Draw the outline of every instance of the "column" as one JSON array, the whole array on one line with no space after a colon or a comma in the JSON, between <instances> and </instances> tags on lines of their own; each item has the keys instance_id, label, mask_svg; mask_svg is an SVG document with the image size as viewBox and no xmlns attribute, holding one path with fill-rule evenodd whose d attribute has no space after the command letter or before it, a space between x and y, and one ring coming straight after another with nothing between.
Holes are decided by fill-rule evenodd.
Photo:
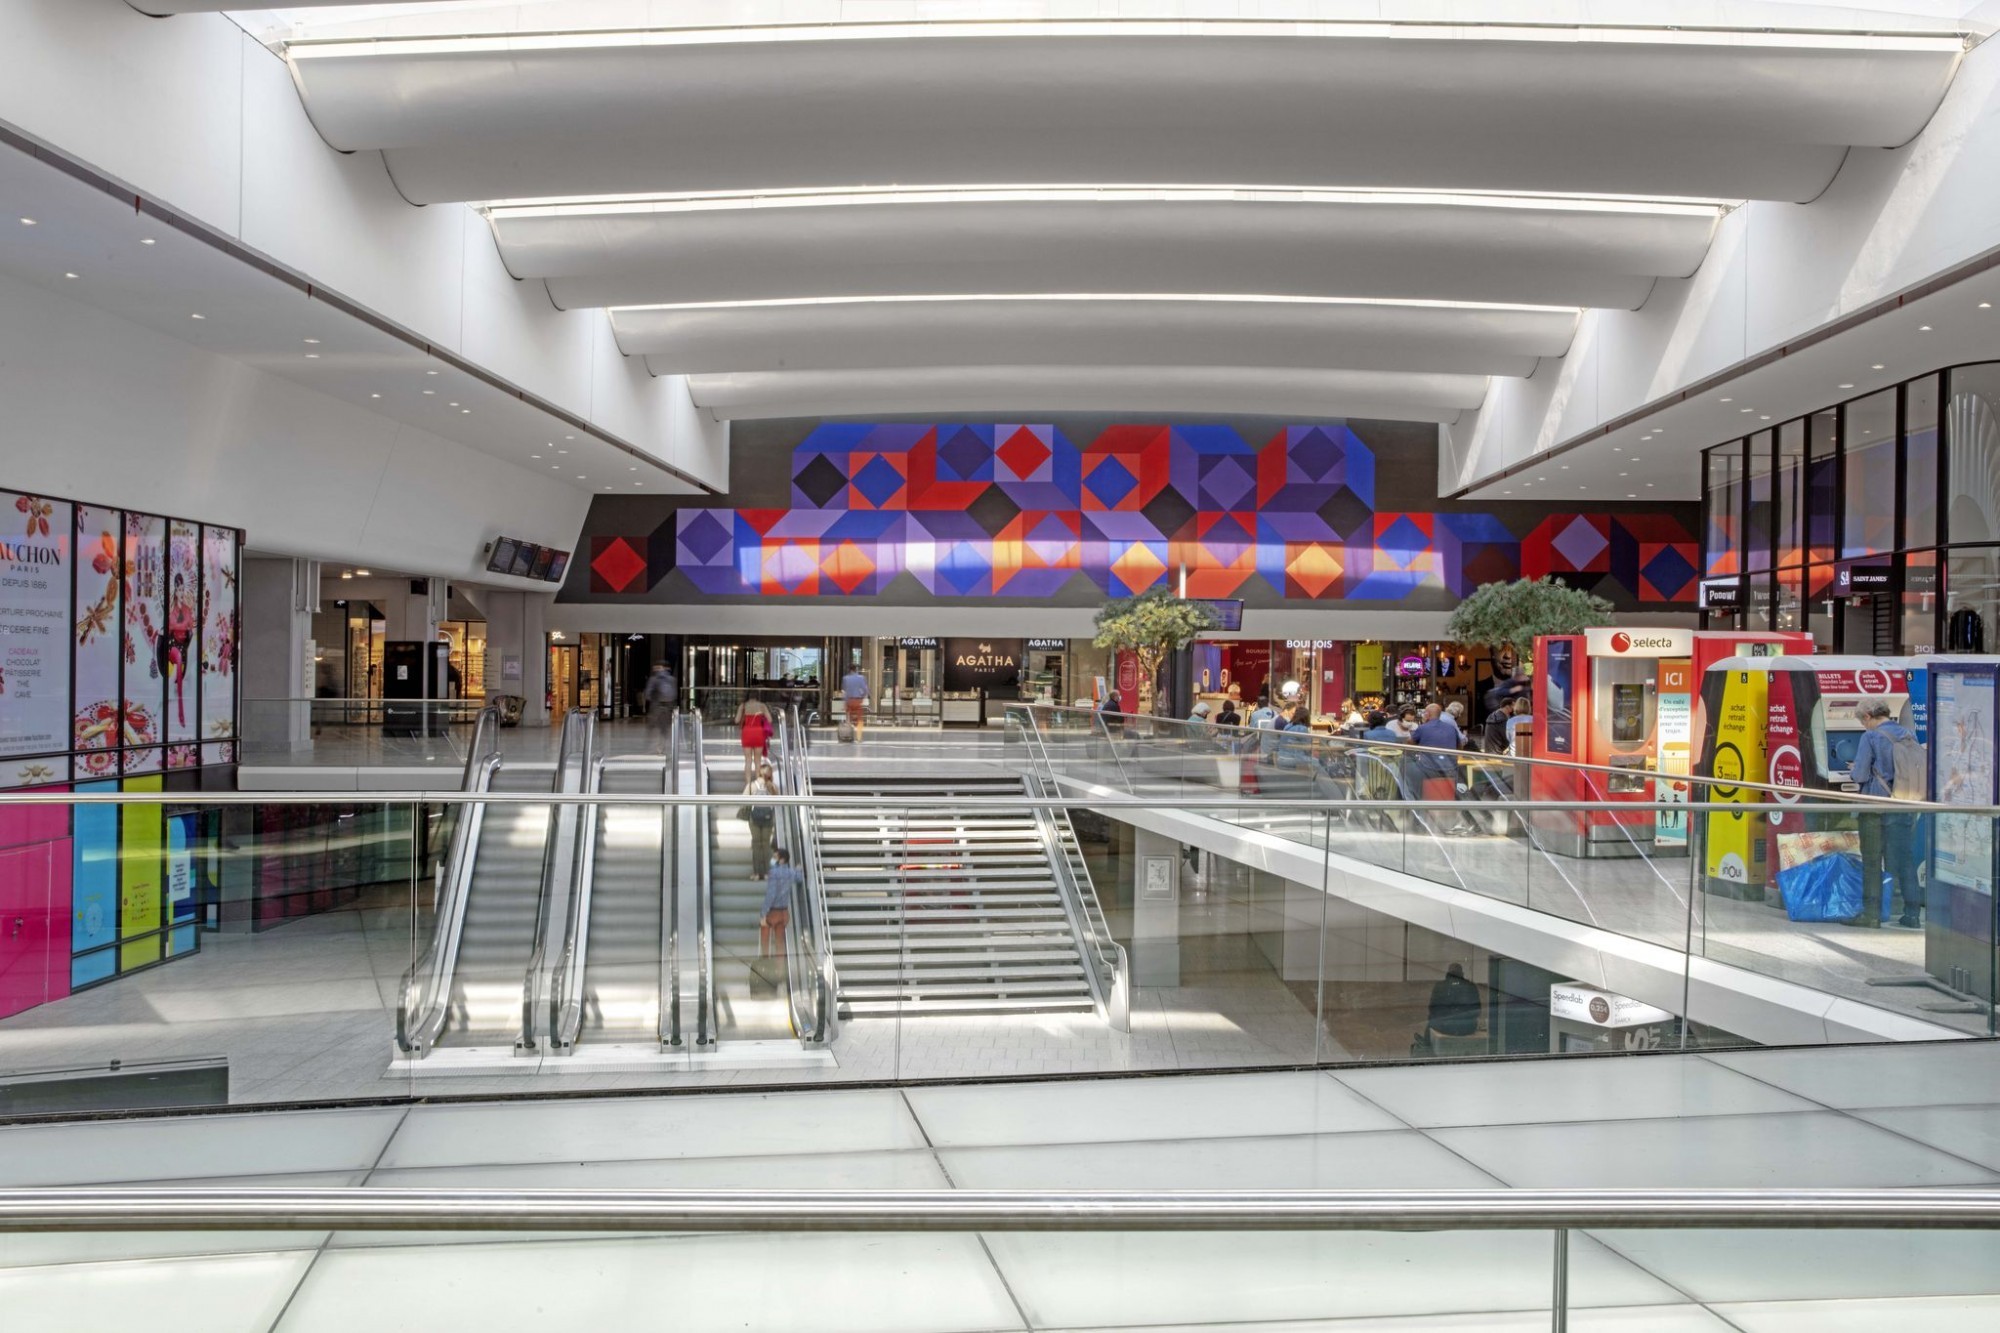
<instances>
[{"instance_id":1,"label":"column","mask_svg":"<svg viewBox=\"0 0 2000 1333\"><path fill-rule=\"evenodd\" d=\"M238 653L243 701L239 726L246 752L298 752L311 750L310 699L313 694L313 663L310 648L311 618L318 601L319 568L316 561L252 556L244 558L240 582L241 645Z\"/></svg>"},{"instance_id":2,"label":"column","mask_svg":"<svg viewBox=\"0 0 2000 1333\"><path fill-rule=\"evenodd\" d=\"M488 634L485 687L489 698L501 693L523 698L523 724L545 724L548 720L546 704L546 651L545 628L546 611L554 599L550 594L482 589L481 598L487 614Z\"/></svg>"},{"instance_id":3,"label":"column","mask_svg":"<svg viewBox=\"0 0 2000 1333\"><path fill-rule=\"evenodd\" d=\"M1183 854L1178 841L1142 829L1133 829L1133 890L1132 945L1129 958L1134 986L1178 986L1180 982L1180 880Z\"/></svg>"}]
</instances>

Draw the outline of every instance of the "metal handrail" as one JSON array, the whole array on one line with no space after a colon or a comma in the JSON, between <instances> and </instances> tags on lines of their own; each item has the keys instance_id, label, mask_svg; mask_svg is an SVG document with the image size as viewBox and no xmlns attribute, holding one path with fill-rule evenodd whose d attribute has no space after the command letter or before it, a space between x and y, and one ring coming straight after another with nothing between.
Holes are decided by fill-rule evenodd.
<instances>
[{"instance_id":1,"label":"metal handrail","mask_svg":"<svg viewBox=\"0 0 2000 1333\"><path fill-rule=\"evenodd\" d=\"M910 1231L1112 1232L1353 1230L1382 1231L1642 1229L2000 1229L2000 1190L1995 1188L1322 1190L1228 1191L1067 1191L905 1190L899 1191L459 1189L350 1187L105 1189L93 1187L0 1189L0 1233L203 1230L435 1230L791 1232Z\"/></svg>"},{"instance_id":2,"label":"metal handrail","mask_svg":"<svg viewBox=\"0 0 2000 1333\"><path fill-rule=\"evenodd\" d=\"M1090 715L1110 745L1127 791L1134 790L1109 729L1111 723L1139 725L1179 733L1164 739L1184 742L1206 738L1193 731L1197 727L1213 729L1221 724L1199 724L1173 718L1100 712L1061 705L1022 702L1015 706L1057 714ZM1735 779L1720 779L1696 773L1669 774L1654 770L1637 770L1650 779L1670 778L1699 786L1724 785L1734 789L1795 799L1801 792L1855 804L1877 803L1916 809L1918 803L1860 793L1797 787ZM1453 750L1460 760L1545 768L1621 777L1633 777L1633 769L1536 756L1495 755L1485 751ZM1392 750L1404 755L1438 755L1437 747L1363 739L1334 733L1277 733L1295 737L1294 744L1303 748L1324 746L1339 749ZM1248 727L1237 728L1247 737L1260 737L1261 733ZM1640 803L1614 802L1642 809ZM1126 744L1136 744L1141 738L1126 738Z\"/></svg>"},{"instance_id":3,"label":"metal handrail","mask_svg":"<svg viewBox=\"0 0 2000 1333\"><path fill-rule=\"evenodd\" d=\"M579 826L587 821L593 826L601 801L592 800L578 807L567 804L551 806L531 955L523 976L522 1023L515 1050L522 1053L537 1049L537 998L553 975L545 965L552 952L563 957L572 943L578 919L573 911L576 899L587 895L587 879L578 878L585 868L579 865ZM582 790L592 774L596 719L594 710L573 709L564 717L551 794L595 796ZM551 930L560 926L563 934L551 937ZM555 997L549 996L552 1011Z\"/></svg>"},{"instance_id":4,"label":"metal handrail","mask_svg":"<svg viewBox=\"0 0 2000 1333\"><path fill-rule=\"evenodd\" d=\"M1078 880L1054 812L1044 805L1032 809L1038 835L1054 875L1062 903L1079 948L1079 954L1098 1014L1116 1031L1129 1031L1129 978L1124 950L1110 937L1108 925L1101 939L1097 933L1098 918L1092 918L1090 907L1095 901L1094 888L1087 889ZM1005 712L1008 731L1021 730L1030 749L1030 763L1022 777L1029 795L1046 795L1045 773L1053 777L1048 757L1041 745L1039 722L1035 715L1019 713L1011 705ZM1033 762L1039 753L1041 769Z\"/></svg>"},{"instance_id":5,"label":"metal handrail","mask_svg":"<svg viewBox=\"0 0 2000 1333\"><path fill-rule=\"evenodd\" d=\"M462 794L472 799L456 820L439 884L431 946L404 974L399 995L396 1038L398 1049L421 1057L429 1052L446 1020L450 987L461 939L473 863L484 815L483 797L502 761L498 745L499 705L494 703L481 708L468 749ZM425 981L422 990L417 989L420 977Z\"/></svg>"}]
</instances>

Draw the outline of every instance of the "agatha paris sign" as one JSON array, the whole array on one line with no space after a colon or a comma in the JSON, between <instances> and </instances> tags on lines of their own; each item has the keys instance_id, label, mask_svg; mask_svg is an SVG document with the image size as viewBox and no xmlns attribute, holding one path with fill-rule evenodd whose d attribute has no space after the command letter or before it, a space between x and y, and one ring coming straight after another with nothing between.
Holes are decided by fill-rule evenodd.
<instances>
[{"instance_id":1,"label":"agatha paris sign","mask_svg":"<svg viewBox=\"0 0 2000 1333\"><path fill-rule=\"evenodd\" d=\"M945 640L944 657L943 688L950 692L1005 689L1017 687L1024 648L1021 639L994 640L953 638Z\"/></svg>"}]
</instances>

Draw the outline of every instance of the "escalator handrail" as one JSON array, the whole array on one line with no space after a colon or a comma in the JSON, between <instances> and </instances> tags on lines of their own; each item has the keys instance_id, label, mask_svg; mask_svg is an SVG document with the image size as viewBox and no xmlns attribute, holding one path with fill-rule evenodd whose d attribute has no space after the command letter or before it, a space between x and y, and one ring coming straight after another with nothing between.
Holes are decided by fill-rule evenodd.
<instances>
[{"instance_id":1,"label":"escalator handrail","mask_svg":"<svg viewBox=\"0 0 2000 1333\"><path fill-rule=\"evenodd\" d=\"M536 1000L547 959L563 956L574 919L570 905L583 892L577 880L577 831L589 806L558 804L550 806L532 949L523 977L522 1018L516 1046L525 1051L536 1048ZM555 795L581 794L594 764L596 711L573 708L563 720L552 790ZM552 937L551 930L560 926L565 935Z\"/></svg>"},{"instance_id":2,"label":"escalator handrail","mask_svg":"<svg viewBox=\"0 0 2000 1333\"><path fill-rule=\"evenodd\" d=\"M714 1046L718 1038L719 1018L716 1002L713 957L713 901L710 838L713 825L712 808L704 803L694 807L694 852L696 867L694 890L696 898L698 989L697 1046ZM700 713L691 714L695 796L709 796L711 788L705 753L705 733Z\"/></svg>"},{"instance_id":3,"label":"escalator handrail","mask_svg":"<svg viewBox=\"0 0 2000 1333\"><path fill-rule=\"evenodd\" d=\"M676 886L678 808L669 802L660 808L660 902L661 920L659 972L659 1002L656 1037L662 1049L680 1046L680 1025L677 897ZM662 775L662 794L671 797L679 792L679 763L687 714L677 711L672 716Z\"/></svg>"},{"instance_id":4,"label":"escalator handrail","mask_svg":"<svg viewBox=\"0 0 2000 1333\"><path fill-rule=\"evenodd\" d=\"M422 1057L429 1052L445 1022L451 985L461 938L472 870L485 807L476 801L461 807L453 828L444 865L440 870L431 945L404 974L399 997L396 1040L400 1051ZM502 761L499 744L500 709L497 700L480 709L469 744L461 791L471 794L487 791Z\"/></svg>"},{"instance_id":5,"label":"escalator handrail","mask_svg":"<svg viewBox=\"0 0 2000 1333\"><path fill-rule=\"evenodd\" d=\"M800 828L803 820L797 806L783 806L776 811L785 835L773 841L795 858L797 874L793 880L785 937L786 993L790 1025L796 1038L809 1045L818 1042L822 1013L817 994L809 1000L801 998L802 978L817 978L816 971L810 965L810 936L807 926L809 907L801 886L806 873ZM779 719L774 741L777 748L776 783L779 794L795 794L795 761L798 745L796 709L791 709Z\"/></svg>"},{"instance_id":6,"label":"escalator handrail","mask_svg":"<svg viewBox=\"0 0 2000 1333\"><path fill-rule=\"evenodd\" d=\"M825 894L826 879L818 834L816 808L809 804L787 807L794 841L792 849L800 874L794 889L794 908L791 915L793 936L804 935L809 975L813 976L813 1022L810 1032L798 1034L813 1045L828 1045L838 1034L838 982ZM789 794L811 798L809 737L794 708L789 711L783 789Z\"/></svg>"}]
</instances>

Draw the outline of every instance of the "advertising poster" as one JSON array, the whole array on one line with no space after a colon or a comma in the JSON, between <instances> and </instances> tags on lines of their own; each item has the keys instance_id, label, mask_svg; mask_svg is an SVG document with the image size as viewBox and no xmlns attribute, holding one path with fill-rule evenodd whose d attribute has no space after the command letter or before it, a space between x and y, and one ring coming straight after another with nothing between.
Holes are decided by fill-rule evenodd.
<instances>
[{"instance_id":1,"label":"advertising poster","mask_svg":"<svg viewBox=\"0 0 2000 1333\"><path fill-rule=\"evenodd\" d=\"M119 971L126 971L158 961L162 957L159 930L162 923L164 808L150 803L119 806L122 853L120 858ZM155 777L126 782L125 790L135 792L157 792L162 790L162 779Z\"/></svg>"},{"instance_id":2,"label":"advertising poster","mask_svg":"<svg viewBox=\"0 0 2000 1333\"><path fill-rule=\"evenodd\" d=\"M116 950L106 947L116 943L119 905L118 860L119 807L106 804L80 804L74 807L73 836L72 954L71 982L73 989L112 977L117 971ZM117 791L117 782L78 783L75 791Z\"/></svg>"},{"instance_id":3,"label":"advertising poster","mask_svg":"<svg viewBox=\"0 0 2000 1333\"><path fill-rule=\"evenodd\" d=\"M1662 661L1656 672L1656 724L1658 769L1664 780L1655 783L1656 800L1685 805L1691 787L1684 779L1691 772L1693 729L1692 667L1689 661ZM1686 811L1662 810L1656 813L1655 848L1684 847L1688 840Z\"/></svg>"},{"instance_id":4,"label":"advertising poster","mask_svg":"<svg viewBox=\"0 0 2000 1333\"><path fill-rule=\"evenodd\" d=\"M78 753L74 771L78 777L115 777L118 767L117 749L120 745L120 681L122 605L122 511L86 505L76 506L73 745Z\"/></svg>"},{"instance_id":5,"label":"advertising poster","mask_svg":"<svg viewBox=\"0 0 2000 1333\"><path fill-rule=\"evenodd\" d=\"M1975 673L1939 666L1930 671L1932 785L1935 800L1946 805L1987 806L1994 803L1996 794L1994 754L1996 687L1991 671ZM1994 890L1993 824L1986 816L1939 815L1933 820L1933 874L1935 881L1990 895Z\"/></svg>"},{"instance_id":6,"label":"advertising poster","mask_svg":"<svg viewBox=\"0 0 2000 1333\"><path fill-rule=\"evenodd\" d=\"M154 746L164 741L162 707L165 697L161 664L162 633L166 611L165 522L160 518L128 512L125 516L123 601L124 607L122 733L127 746ZM156 771L159 765L156 755L151 767ZM136 771L128 761L125 772Z\"/></svg>"},{"instance_id":7,"label":"advertising poster","mask_svg":"<svg viewBox=\"0 0 2000 1333\"><path fill-rule=\"evenodd\" d=\"M1384 662L1385 650L1383 644L1363 642L1354 647L1355 679L1355 692L1366 695L1379 695L1385 691Z\"/></svg>"},{"instance_id":8,"label":"advertising poster","mask_svg":"<svg viewBox=\"0 0 2000 1333\"><path fill-rule=\"evenodd\" d=\"M1766 691L1766 727L1764 740L1767 780L1771 785L1790 789L1795 795L1773 795L1767 823L1768 841L1764 860L1767 866L1775 863L1776 838L1781 834L1804 832L1804 819L1787 811L1805 797L1808 788L1823 788L1824 780L1818 768L1816 750L1808 738L1806 720L1813 715L1820 699L1813 675L1803 672L1776 671L1769 673Z\"/></svg>"},{"instance_id":9,"label":"advertising poster","mask_svg":"<svg viewBox=\"0 0 2000 1333\"><path fill-rule=\"evenodd\" d=\"M166 919L170 926L166 950L170 956L192 952L196 946L195 918L197 909L195 856L198 812L173 814L166 819L166 856L165 871Z\"/></svg>"},{"instance_id":10,"label":"advertising poster","mask_svg":"<svg viewBox=\"0 0 2000 1333\"><path fill-rule=\"evenodd\" d=\"M217 743L235 739L235 705L237 629L237 536L232 529L204 527L200 658L202 735L211 755L220 748Z\"/></svg>"},{"instance_id":11,"label":"advertising poster","mask_svg":"<svg viewBox=\"0 0 2000 1333\"><path fill-rule=\"evenodd\" d=\"M942 688L952 692L991 691L1017 688L1025 642L1020 639L946 639Z\"/></svg>"},{"instance_id":12,"label":"advertising poster","mask_svg":"<svg viewBox=\"0 0 2000 1333\"><path fill-rule=\"evenodd\" d=\"M1544 661L1545 715L1539 722L1545 737L1544 752L1551 755L1573 756L1575 752L1574 739L1574 644L1565 638L1547 642Z\"/></svg>"},{"instance_id":13,"label":"advertising poster","mask_svg":"<svg viewBox=\"0 0 2000 1333\"><path fill-rule=\"evenodd\" d=\"M71 560L73 520L69 503L0 490L0 757L66 754L69 730ZM0 766L0 787L44 783L60 777L49 764Z\"/></svg>"},{"instance_id":14,"label":"advertising poster","mask_svg":"<svg viewBox=\"0 0 2000 1333\"><path fill-rule=\"evenodd\" d=\"M199 634L198 605L200 590L201 555L198 526L175 519L169 523L166 613L158 655L166 695L164 719L166 740L181 746L198 739L200 716Z\"/></svg>"},{"instance_id":15,"label":"advertising poster","mask_svg":"<svg viewBox=\"0 0 2000 1333\"><path fill-rule=\"evenodd\" d=\"M1765 719L1768 676L1762 671L1711 672L1704 684L1704 710L1708 734L1705 738L1703 775L1713 779L1705 794L1713 802L1752 806L1761 802L1761 793L1736 785L1743 781L1765 783ZM1708 879L1745 887L1762 887L1765 868L1764 823L1747 809L1742 813L1712 812L1706 816L1706 875Z\"/></svg>"}]
</instances>

